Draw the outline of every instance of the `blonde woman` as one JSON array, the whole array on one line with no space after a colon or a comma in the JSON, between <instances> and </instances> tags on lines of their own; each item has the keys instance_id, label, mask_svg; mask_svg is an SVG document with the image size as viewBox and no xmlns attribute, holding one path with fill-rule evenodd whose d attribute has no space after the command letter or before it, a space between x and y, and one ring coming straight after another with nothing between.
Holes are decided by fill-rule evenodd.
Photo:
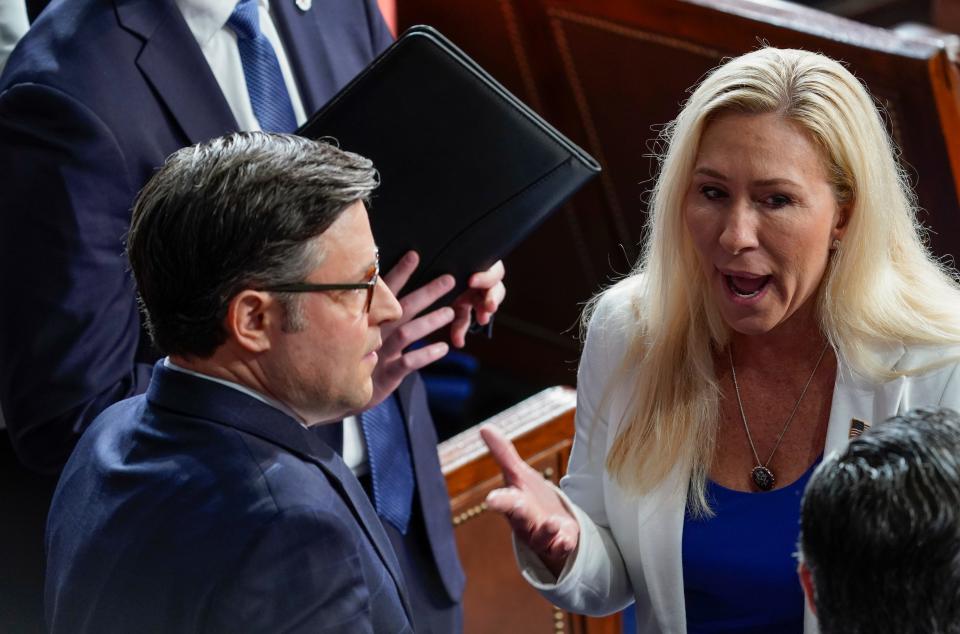
<instances>
[{"instance_id":1,"label":"blonde woman","mask_svg":"<svg viewBox=\"0 0 960 634\"><path fill-rule=\"evenodd\" d=\"M859 81L837 62L811 52L765 48L729 61L705 78L664 135L668 147L653 194L649 235L634 273L596 298L587 314L588 331L579 370L576 434L568 472L558 492L519 460L508 443L491 429L483 433L505 472L508 486L489 495L489 506L506 514L514 530L520 564L527 579L559 607L590 614L607 614L635 602L641 632L816 632L815 615L805 611L794 559L800 496L808 476L825 453L844 447L855 421L876 422L918 406L960 407L960 293L954 274L929 255L917 221L915 203L873 100Z\"/></svg>"}]
</instances>

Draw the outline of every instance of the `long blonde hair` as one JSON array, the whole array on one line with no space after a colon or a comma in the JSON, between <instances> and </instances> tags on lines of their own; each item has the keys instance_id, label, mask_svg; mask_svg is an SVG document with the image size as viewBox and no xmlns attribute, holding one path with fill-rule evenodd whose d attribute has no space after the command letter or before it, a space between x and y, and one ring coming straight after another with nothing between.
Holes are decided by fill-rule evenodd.
<instances>
[{"instance_id":1,"label":"long blonde hair","mask_svg":"<svg viewBox=\"0 0 960 634\"><path fill-rule=\"evenodd\" d=\"M706 280L680 213L703 131L713 117L726 112L754 114L777 113L803 127L822 150L838 202L848 205L850 216L842 247L833 257L818 292L818 312L822 330L852 369L877 382L923 369L889 370L870 351L877 342L942 345L960 343L960 291L953 271L933 258L926 246L916 212L916 203L878 110L864 86L840 64L824 56L804 51L764 48L731 60L713 71L698 86L677 117L660 135L667 149L650 200L650 218L639 261L630 276L616 286L630 294L636 321L620 367L604 390L627 389L633 394L606 462L607 470L620 485L641 494L662 482L678 464L690 469L689 509L696 513L710 513L704 494L707 475L713 456L718 415L718 393L711 351L725 348L730 332L709 297ZM606 290L591 301L585 312L584 324L588 320ZM627 376L640 377L633 385L615 385Z\"/></svg>"}]
</instances>

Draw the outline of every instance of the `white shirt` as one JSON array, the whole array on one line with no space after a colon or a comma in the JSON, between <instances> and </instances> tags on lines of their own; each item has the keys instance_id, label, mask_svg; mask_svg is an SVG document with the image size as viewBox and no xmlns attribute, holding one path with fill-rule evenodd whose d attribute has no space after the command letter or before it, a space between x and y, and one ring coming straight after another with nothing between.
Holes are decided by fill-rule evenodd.
<instances>
[{"instance_id":1,"label":"white shirt","mask_svg":"<svg viewBox=\"0 0 960 634\"><path fill-rule=\"evenodd\" d=\"M368 470L365 442L359 428L359 423L356 417L351 416L344 419L343 424L343 447L342 456L345 463L357 476L365 474ZM238 391L278 410L297 421L306 428L299 416L291 409L283 403L248 387L222 378L201 373L179 366L166 357L164 361L164 366L169 369L187 374L194 377L211 381Z\"/></svg>"},{"instance_id":2,"label":"white shirt","mask_svg":"<svg viewBox=\"0 0 960 634\"><path fill-rule=\"evenodd\" d=\"M226 24L236 5L236 0L176 0L177 5L201 49L241 130L252 131L261 129L252 109L235 34ZM283 46L269 10L269 0L259 0L260 30L274 48L291 101L297 125L301 125L307 120L298 89Z\"/></svg>"}]
</instances>

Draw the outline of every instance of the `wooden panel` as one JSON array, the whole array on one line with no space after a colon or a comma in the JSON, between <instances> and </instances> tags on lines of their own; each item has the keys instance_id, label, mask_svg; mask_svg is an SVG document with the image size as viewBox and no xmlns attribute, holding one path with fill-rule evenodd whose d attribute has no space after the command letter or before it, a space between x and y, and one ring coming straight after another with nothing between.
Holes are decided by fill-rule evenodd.
<instances>
[{"instance_id":1,"label":"wooden panel","mask_svg":"<svg viewBox=\"0 0 960 634\"><path fill-rule=\"evenodd\" d=\"M499 470L480 438L477 426L441 444L439 450L443 470L446 475L460 557L467 575L467 584L464 598L465 634L497 632L613 634L620 631L620 616L596 619L570 614L551 605L522 579L515 562L509 526L503 518L487 510L484 500L490 491L504 485ZM513 441L520 455L546 478L556 483L565 470L572 441L575 393L571 388L555 387L540 393L482 424L497 426Z\"/></svg>"},{"instance_id":2,"label":"wooden panel","mask_svg":"<svg viewBox=\"0 0 960 634\"><path fill-rule=\"evenodd\" d=\"M948 33L956 34L960 33L960 0L933 0L933 5L931 9L931 23L937 28Z\"/></svg>"},{"instance_id":3,"label":"wooden panel","mask_svg":"<svg viewBox=\"0 0 960 634\"><path fill-rule=\"evenodd\" d=\"M955 174L960 174L960 139L951 135L957 119L956 73L938 39L904 39L884 29L871 27L785 2L750 0L648 0L642 4L610 0L544 0L544 7L560 51L567 50L568 75L583 87L579 107L581 126L601 121L589 150L603 153L618 196L625 202L635 198L630 189L638 171L629 169L628 156L638 156L650 136L633 135L627 125L640 132L674 117L685 92L677 86L701 75L725 58L754 49L762 41L774 46L817 50L845 62L887 109L891 129L903 152L903 157L914 182L928 222L936 230L931 242L937 254L954 254L960 244L960 221ZM597 51L633 62L616 65L598 63ZM642 227L642 216L626 215L634 234ZM655 164L650 157L640 173L648 176ZM665 108L673 107L673 114L664 118ZM640 85L633 93L622 86Z\"/></svg>"},{"instance_id":4,"label":"wooden panel","mask_svg":"<svg viewBox=\"0 0 960 634\"><path fill-rule=\"evenodd\" d=\"M850 19L870 24L889 28L905 22L929 22L931 10L930 3L926 0L806 0L799 3L815 7Z\"/></svg>"},{"instance_id":5,"label":"wooden panel","mask_svg":"<svg viewBox=\"0 0 960 634\"><path fill-rule=\"evenodd\" d=\"M567 445L572 442L576 394L573 388L558 386L543 391L468 430L441 443L438 450L443 471L447 481L449 495L453 501L469 490L498 476L500 472L479 435L479 429L484 425L491 425L498 428L513 441L520 455L526 458Z\"/></svg>"},{"instance_id":6,"label":"wooden panel","mask_svg":"<svg viewBox=\"0 0 960 634\"><path fill-rule=\"evenodd\" d=\"M452 501L460 559L467 573L467 590L464 597L465 634L515 631L532 632L553 632L557 622L566 620L566 614L546 602L521 576L514 560L509 526L498 514L487 512L483 501L490 490L502 485L502 479L497 477L469 490L463 495ZM557 482L558 456L549 452L527 462L551 479Z\"/></svg>"}]
</instances>

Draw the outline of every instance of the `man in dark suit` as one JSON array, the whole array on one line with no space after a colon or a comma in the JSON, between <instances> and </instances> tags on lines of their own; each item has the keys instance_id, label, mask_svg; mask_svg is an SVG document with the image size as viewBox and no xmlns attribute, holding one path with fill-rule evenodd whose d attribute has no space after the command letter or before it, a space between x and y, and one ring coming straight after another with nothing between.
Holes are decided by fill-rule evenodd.
<instances>
[{"instance_id":1,"label":"man in dark suit","mask_svg":"<svg viewBox=\"0 0 960 634\"><path fill-rule=\"evenodd\" d=\"M121 252L133 197L167 155L181 147L231 131L263 127L248 91L238 51L242 28L232 21L238 8L219 0L54 0L11 56L0 82L0 185L5 197L0 216L0 256L7 270L26 272L0 276L0 292L13 299L0 314L0 398L12 445L19 459L34 470L56 474L89 421L111 404L146 389L157 356L138 321L134 285ZM375 375L376 401L395 391L398 410L405 416L416 484L407 532L391 536L405 551L398 554L416 582L413 591L423 629L444 632L456 629L464 577L457 561L444 485L437 463L434 435L419 379L409 373L446 353L442 342L408 352L407 344L454 319L453 343L461 346L472 306L482 324L503 297L502 266L478 277L473 295L449 310L416 316L449 288L442 279L401 299L406 327L393 329ZM275 1L253 3L263 33L274 46L297 123L314 111L378 54L392 39L373 0ZM397 292L417 261L407 259L385 278ZM31 548L27 538L7 537L1 541L23 551ZM5 578L20 588L26 579L15 573Z\"/></svg>"},{"instance_id":2,"label":"man in dark suit","mask_svg":"<svg viewBox=\"0 0 960 634\"><path fill-rule=\"evenodd\" d=\"M381 326L402 316L400 305L379 276L378 255L363 203L378 182L371 161L322 143L289 136L242 132L177 152L145 187L134 208L128 248L151 336L166 357L155 368L146 393L111 406L92 423L68 461L55 494L48 525L47 610L51 632L411 632L414 624L402 574L387 536L360 485L341 458L307 429L364 407L373 393L372 375L381 345Z\"/></svg>"}]
</instances>

